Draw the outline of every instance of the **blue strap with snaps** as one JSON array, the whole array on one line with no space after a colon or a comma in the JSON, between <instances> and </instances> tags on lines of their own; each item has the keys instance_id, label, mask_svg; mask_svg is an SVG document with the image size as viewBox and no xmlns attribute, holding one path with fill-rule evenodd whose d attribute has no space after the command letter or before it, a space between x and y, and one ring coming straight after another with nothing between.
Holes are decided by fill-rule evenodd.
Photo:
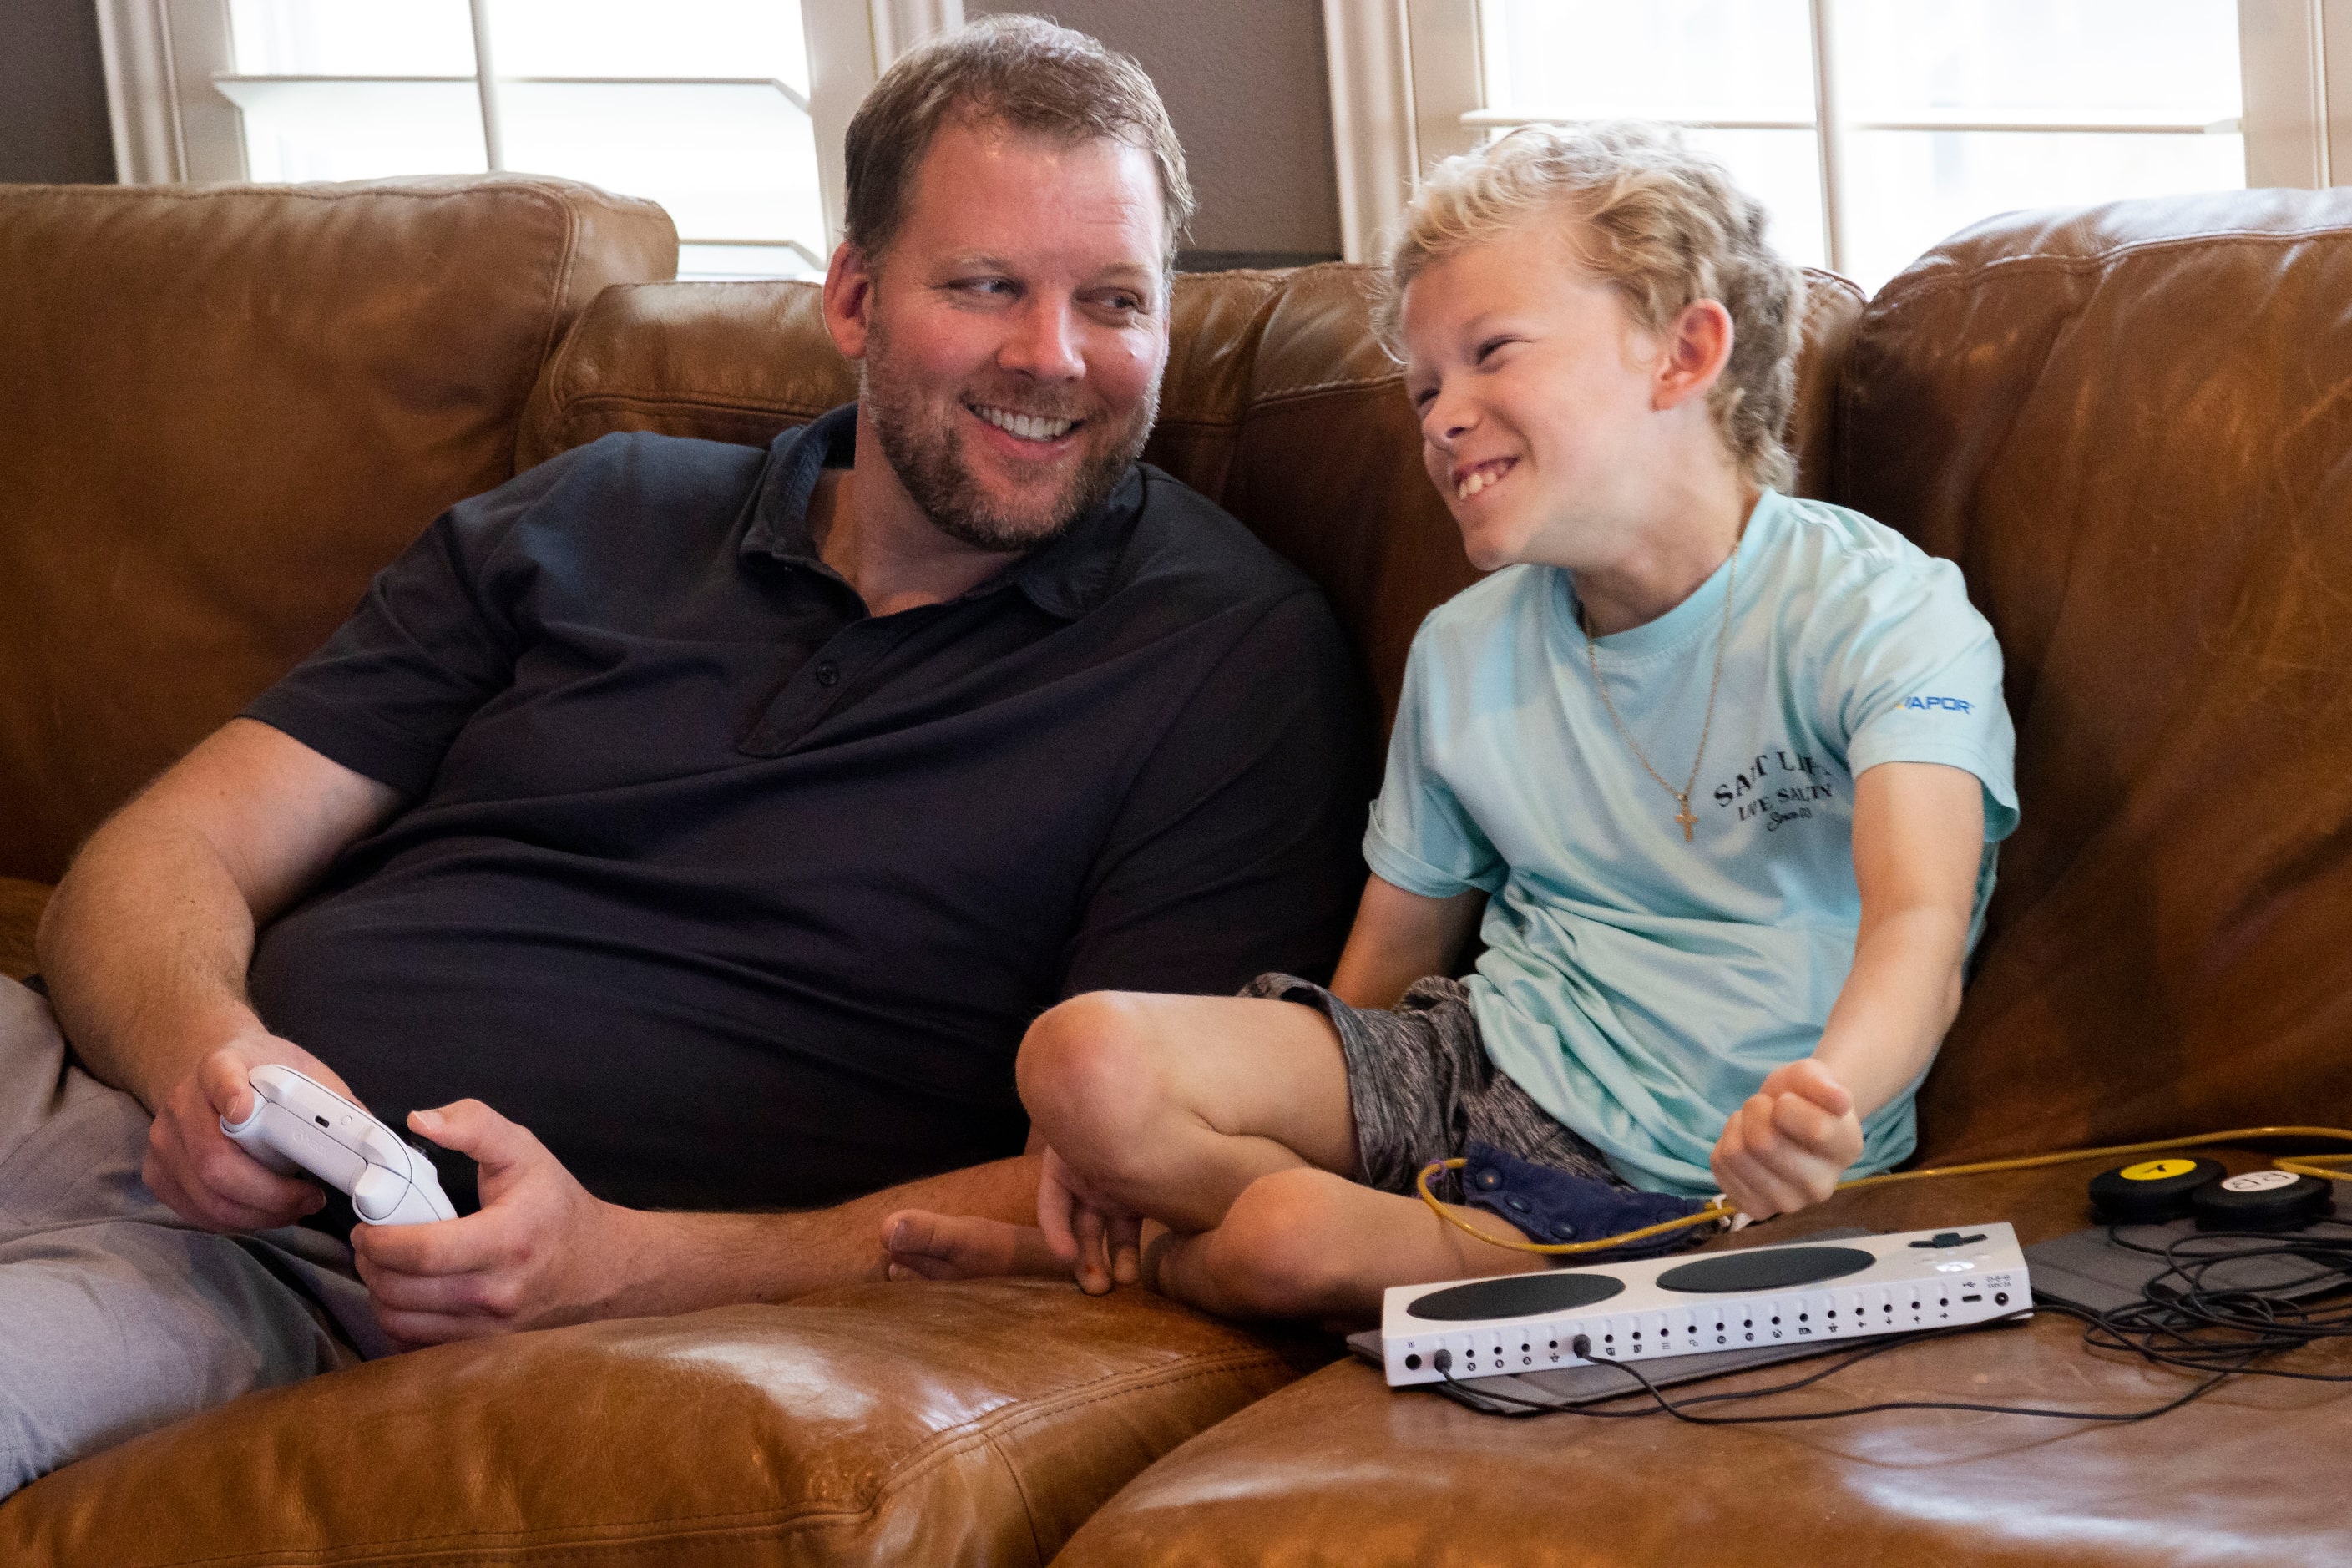
<instances>
[{"instance_id":1,"label":"blue strap with snaps","mask_svg":"<svg viewBox=\"0 0 2352 1568\"><path fill-rule=\"evenodd\" d=\"M1706 1206L1706 1201L1621 1187L1599 1179L1527 1161L1475 1140L1465 1147L1466 1163L1460 1174L1465 1204L1498 1215L1538 1242L1573 1242L1617 1235L1689 1215ZM1658 1256L1685 1248L1708 1235L1708 1227L1701 1226L1579 1258L1622 1259Z\"/></svg>"}]
</instances>

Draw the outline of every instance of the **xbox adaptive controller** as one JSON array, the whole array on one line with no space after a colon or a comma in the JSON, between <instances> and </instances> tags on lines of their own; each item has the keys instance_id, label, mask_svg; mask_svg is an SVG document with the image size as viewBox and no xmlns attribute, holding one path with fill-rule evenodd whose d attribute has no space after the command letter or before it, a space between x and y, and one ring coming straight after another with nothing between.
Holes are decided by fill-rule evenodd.
<instances>
[{"instance_id":1,"label":"xbox adaptive controller","mask_svg":"<svg viewBox=\"0 0 2352 1568\"><path fill-rule=\"evenodd\" d=\"M349 1194L360 1221L373 1225L411 1225L456 1218L455 1210L443 1193L430 1160L362 1109L293 1068L273 1064L255 1068L248 1078L256 1102L244 1121L221 1121L221 1131L264 1165L282 1174L309 1173Z\"/></svg>"}]
</instances>

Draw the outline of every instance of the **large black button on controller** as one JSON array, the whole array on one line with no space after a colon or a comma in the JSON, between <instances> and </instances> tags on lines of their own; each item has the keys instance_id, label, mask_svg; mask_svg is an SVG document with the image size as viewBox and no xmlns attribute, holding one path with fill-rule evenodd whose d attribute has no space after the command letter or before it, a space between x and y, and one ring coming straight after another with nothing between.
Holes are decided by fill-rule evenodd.
<instances>
[{"instance_id":1,"label":"large black button on controller","mask_svg":"<svg viewBox=\"0 0 2352 1568\"><path fill-rule=\"evenodd\" d=\"M2091 1180L2088 1191L2095 1219L2105 1224L2156 1224L2188 1216L2192 1211L2192 1196L2198 1190L2224 1178L2226 1170L2219 1162L2207 1158L2168 1157L2139 1162L2101 1173Z\"/></svg>"}]
</instances>

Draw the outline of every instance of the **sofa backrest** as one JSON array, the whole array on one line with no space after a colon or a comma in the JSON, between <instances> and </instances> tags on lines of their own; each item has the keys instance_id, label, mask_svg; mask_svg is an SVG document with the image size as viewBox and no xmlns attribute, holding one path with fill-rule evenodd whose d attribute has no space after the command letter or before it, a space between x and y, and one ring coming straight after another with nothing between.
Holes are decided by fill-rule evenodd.
<instances>
[{"instance_id":1,"label":"sofa backrest","mask_svg":"<svg viewBox=\"0 0 2352 1568\"><path fill-rule=\"evenodd\" d=\"M2268 1123L2344 1121L2352 1088L2352 192L2258 191L2012 216L1955 236L1885 288L1866 309L1849 355L1832 493L1958 562L2002 643L2018 743L2022 825L2005 848L1988 931L1960 1016L1922 1097L1923 1151L1931 1158L1972 1157Z\"/></svg>"},{"instance_id":2,"label":"sofa backrest","mask_svg":"<svg viewBox=\"0 0 2352 1568\"><path fill-rule=\"evenodd\" d=\"M1172 299L1171 357L1158 424L1145 457L1218 501L1321 584L1358 647L1368 679L1392 715L1411 637L1426 612L1474 580L1455 527L1422 468L1418 431L1402 388L1402 370L1370 337L1367 268L1330 263L1292 270L1180 275ZM517 458L523 467L613 431L639 429L757 444L856 396L856 374L826 339L814 283L653 283L608 290L593 304L548 365L525 421ZM1843 278L1811 273L1792 440L1805 489L1826 475L1836 371L1862 307L1862 294Z\"/></svg>"},{"instance_id":3,"label":"sofa backrest","mask_svg":"<svg viewBox=\"0 0 2352 1568\"><path fill-rule=\"evenodd\" d=\"M511 475L518 421L541 364L578 310L608 284L674 275L676 232L661 209L565 181L500 178L295 187L0 186L0 876L54 880L79 840L110 809L313 647L353 609L369 579L449 503Z\"/></svg>"}]
</instances>

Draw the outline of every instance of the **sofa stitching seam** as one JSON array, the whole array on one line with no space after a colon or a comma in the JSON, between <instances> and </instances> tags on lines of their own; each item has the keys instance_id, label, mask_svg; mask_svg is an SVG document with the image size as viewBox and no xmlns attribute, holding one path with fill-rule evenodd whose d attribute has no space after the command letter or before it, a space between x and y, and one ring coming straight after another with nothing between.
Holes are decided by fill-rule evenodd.
<instances>
[{"instance_id":1,"label":"sofa stitching seam","mask_svg":"<svg viewBox=\"0 0 2352 1568\"><path fill-rule=\"evenodd\" d=\"M1020 1471L1000 1439L1045 1417L1084 1408L1133 1388L1164 1389L1214 1373L1283 1364L1278 1357L1261 1352L1232 1352L1212 1362L1196 1361L1183 1365L1176 1375L1150 1378L1121 1373L1131 1380L1116 1388L1103 1389L1081 1399L1045 1405L1034 1405L982 1426L978 1433L1006 1473L1022 1502L1035 1560L1044 1564L1049 1556L1038 1531L1038 1510ZM877 1492L876 1507L881 1504L882 1492Z\"/></svg>"},{"instance_id":2,"label":"sofa stitching seam","mask_svg":"<svg viewBox=\"0 0 2352 1568\"><path fill-rule=\"evenodd\" d=\"M1196 1358L1171 1368L1114 1374L1082 1397L1064 1396L1052 1402L1034 1401L986 1419L978 1429L992 1440L998 1435L1014 1432L1034 1422L1098 1403L1132 1388L1162 1388L1215 1373L1282 1364L1280 1358L1263 1351L1235 1352L1214 1358Z\"/></svg>"},{"instance_id":3,"label":"sofa stitching seam","mask_svg":"<svg viewBox=\"0 0 2352 1568\"><path fill-rule=\"evenodd\" d=\"M735 401L623 390L596 392L568 400L564 405L564 417L567 426L576 415L602 408L633 404L648 409L673 408L718 412L738 412L753 416L772 414L798 414L821 415L835 405L801 403Z\"/></svg>"},{"instance_id":4,"label":"sofa stitching seam","mask_svg":"<svg viewBox=\"0 0 2352 1568\"><path fill-rule=\"evenodd\" d=\"M537 196L555 196L549 185L529 180L484 180L467 184L430 188L374 187L362 190L324 191L289 184L238 184L213 187L174 188L153 185L68 185L61 191L72 198L150 202L158 200L203 201L252 197L295 199L325 203L390 198L428 200L457 199L488 191L526 193ZM618 211L639 209L656 204L595 190L593 199ZM49 197L60 194L59 186L20 187Z\"/></svg>"},{"instance_id":5,"label":"sofa stitching seam","mask_svg":"<svg viewBox=\"0 0 2352 1568\"><path fill-rule=\"evenodd\" d=\"M569 202L558 202L565 227L561 254L549 271L547 319L536 363L547 367L551 375L560 374L563 368L564 350L569 348L570 333L558 338L567 283L577 251L580 226L579 216ZM515 447L509 462L520 457L521 442L526 438L525 417L517 418ZM527 390L522 413L527 416L530 398ZM544 194L536 187L523 187L537 195ZM559 363L549 366L551 358Z\"/></svg>"},{"instance_id":6,"label":"sofa stitching seam","mask_svg":"<svg viewBox=\"0 0 2352 1568\"><path fill-rule=\"evenodd\" d=\"M2125 243L2092 255L2069 257L2041 255L1998 257L1967 265L1948 276L1924 278L1898 291L1884 290L1869 303L1884 307L1881 316L1904 303L1970 287L1996 275L2044 272L2076 273L2101 271L2126 259L2190 245L2287 245L2352 235L2352 226L2340 225L2305 230L2209 230L2191 235L2158 237Z\"/></svg>"},{"instance_id":7,"label":"sofa stitching seam","mask_svg":"<svg viewBox=\"0 0 2352 1568\"><path fill-rule=\"evenodd\" d=\"M1280 402L1339 391L1371 389L1402 383L1403 373L1399 370L1375 376L1341 378L1270 390L1253 402L1252 408L1263 408Z\"/></svg>"}]
</instances>

